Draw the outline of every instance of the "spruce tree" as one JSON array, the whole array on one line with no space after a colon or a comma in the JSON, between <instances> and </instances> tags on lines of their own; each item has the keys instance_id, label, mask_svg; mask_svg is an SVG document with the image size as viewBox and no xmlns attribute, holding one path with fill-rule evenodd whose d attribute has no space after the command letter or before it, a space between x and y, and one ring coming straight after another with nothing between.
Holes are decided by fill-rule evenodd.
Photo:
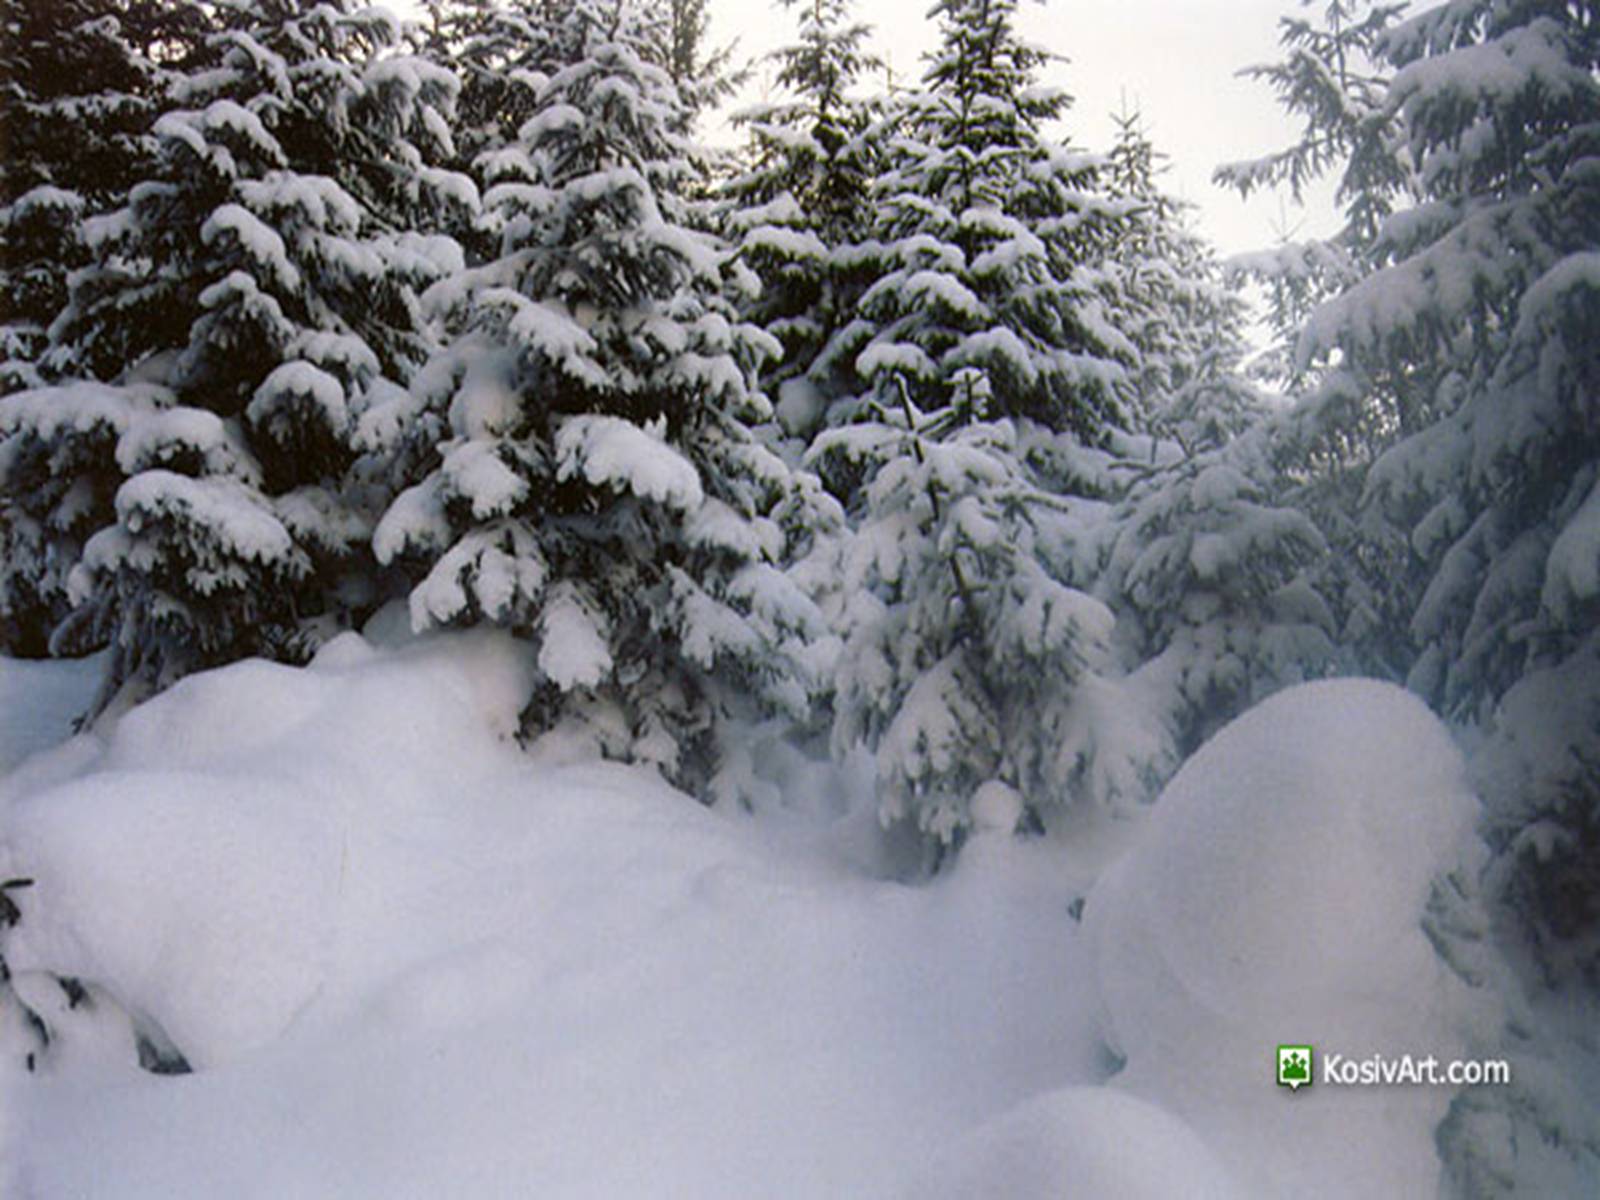
<instances>
[{"instance_id":1,"label":"spruce tree","mask_svg":"<svg viewBox=\"0 0 1600 1200\"><path fill-rule=\"evenodd\" d=\"M1286 186L1297 203L1317 180L1332 178L1344 221L1332 236L1296 241L1285 234L1273 248L1236 256L1228 263L1235 282L1263 286L1273 343L1250 365L1250 373L1272 386L1302 392L1320 388L1324 401L1275 426L1272 457L1299 482L1294 503L1311 516L1331 550L1310 580L1333 609L1346 664L1370 674L1403 681L1416 647L1408 633L1410 593L1419 579L1405 533L1363 511L1360 502L1367 467L1387 443L1395 409L1385 398L1394 388L1414 386L1405 373L1370 389L1338 369L1332 358L1301 354L1300 338L1318 306L1364 280L1383 259L1377 243L1387 216L1413 199L1418 187L1412 159L1387 95L1394 65L1386 59L1383 40L1404 6L1370 0L1326 0L1313 15L1280 21L1284 59L1245 72L1269 84L1302 129L1294 143L1264 158L1221 166L1215 178L1247 195L1258 189Z\"/></svg>"},{"instance_id":2,"label":"spruce tree","mask_svg":"<svg viewBox=\"0 0 1600 1200\"><path fill-rule=\"evenodd\" d=\"M1301 383L1304 367L1295 360L1295 341L1315 306L1357 280L1366 269L1367 254L1385 217L1413 190L1408 157L1397 139L1385 100L1389 72L1378 45L1406 6L1381 0L1325 0L1318 17L1286 17L1279 20L1284 59L1248 68L1243 74L1269 84L1285 110L1301 123L1301 136L1290 145L1265 157L1222 165L1215 173L1216 182L1237 189L1245 198L1259 190L1285 187L1298 205L1311 185L1331 175L1336 178L1335 200L1342 208L1344 223L1332 237L1296 241L1286 234L1275 247L1235 257L1231 264L1238 275L1264 286L1274 343L1256 366L1274 384Z\"/></svg>"},{"instance_id":3,"label":"spruce tree","mask_svg":"<svg viewBox=\"0 0 1600 1200\"><path fill-rule=\"evenodd\" d=\"M747 129L750 140L745 167L725 188L728 223L739 240L741 256L759 275L762 289L746 306L747 315L783 343L783 356L763 377L776 399L785 433L805 438L815 433L829 405L854 387L854 375L820 353L832 336L850 320L867 282L854 267L870 228L870 216L861 202L875 175L874 148L867 132L879 105L856 94L859 81L877 63L864 47L871 28L850 20L849 0L783 0L785 7L799 7L799 40L771 54L782 99L744 110L734 118Z\"/></svg>"},{"instance_id":4,"label":"spruce tree","mask_svg":"<svg viewBox=\"0 0 1600 1200\"><path fill-rule=\"evenodd\" d=\"M1137 352L1126 386L1129 406L1163 439L1152 447L1152 461L1104 522L1106 544L1096 592L1118 614L1118 653L1135 668L1129 684L1173 740L1166 766L1174 766L1230 719L1282 686L1328 672L1339 663L1334 615L1319 592L1314 568L1329 554L1328 542L1296 504L1274 451L1269 400L1237 371L1244 351L1243 308L1206 243L1186 226L1184 209L1158 187L1159 156L1135 113L1122 113L1107 170L1109 191L1130 207L1117 244L1100 268L1111 312Z\"/></svg>"},{"instance_id":5,"label":"spruce tree","mask_svg":"<svg viewBox=\"0 0 1600 1200\"><path fill-rule=\"evenodd\" d=\"M1390 97L1425 190L1423 202L1390 218L1377 239L1378 270L1317 312L1302 344L1306 356L1340 354L1345 371L1384 406L1388 447L1368 472L1366 497L1396 526L1407 531L1421 573L1411 623L1420 651L1409 681L1446 712L1496 731L1491 761L1531 734L1526 696L1561 679L1592 678L1584 665L1596 654L1596 540L1600 459L1593 403L1600 372L1593 335L1600 329L1600 199L1591 170L1593 140L1600 132L1600 43L1592 23L1570 9L1455 2L1431 9L1394 30L1383 46L1396 71ZM1587 764L1600 755L1600 725L1577 720L1562 753L1525 766L1532 776L1491 788L1497 838L1512 870L1506 884L1553 971L1573 973L1600 987L1600 956L1582 946L1600 944L1600 878L1593 871L1600 808L1593 803ZM1600 712L1600 689L1562 687L1562 704L1574 712ZM1339 403L1324 391L1313 398L1313 409ZM1499 73L1492 88L1478 76L1492 66Z\"/></svg>"},{"instance_id":6,"label":"spruce tree","mask_svg":"<svg viewBox=\"0 0 1600 1200\"><path fill-rule=\"evenodd\" d=\"M1133 346L1108 323L1091 266L1115 241L1121 206L1099 191L1100 161L1051 142L1043 127L1066 111L1067 98L1035 77L1051 56L1019 39L1007 0L949 0L934 7L942 38L918 93L890 112L889 163L872 188L875 281L860 298L860 318L837 330L823 357L851 365L856 394L834 404L808 459L847 505L856 529L846 572L845 646L837 682L835 744L841 752L863 742L877 751L881 815L887 822L906 822L941 848L957 844L972 821L972 796L991 782L1019 793L1023 822L1036 825L1073 803L1124 805L1143 800L1162 752L1160 735L1127 706L1111 654L1113 615L1085 591L1095 569L1090 522L1107 490L1126 415L1118 393Z\"/></svg>"},{"instance_id":7,"label":"spruce tree","mask_svg":"<svg viewBox=\"0 0 1600 1200\"><path fill-rule=\"evenodd\" d=\"M1072 428L1092 441L1111 425L1127 425L1114 388L1122 373L1113 358L1132 349L1106 319L1086 268L1113 242L1120 208L1103 194L1099 159L1052 143L1044 127L1066 113L1069 97L1035 78L1053 56L1017 36L1012 0L945 0L929 10L940 22L942 41L894 133L892 159L874 187L875 236L881 243L878 278L859 306L871 328L854 361L868 389L891 397L902 381L919 409L969 412L973 381L982 376L992 402L989 414L1033 418L1055 429Z\"/></svg>"},{"instance_id":8,"label":"spruce tree","mask_svg":"<svg viewBox=\"0 0 1600 1200\"><path fill-rule=\"evenodd\" d=\"M170 76L170 64L192 48L204 17L197 4L149 5L120 0L5 0L0 5L0 126L5 142L0 161L0 357L0 389L11 391L70 371L72 364L57 353L49 363L39 361L46 348L48 328L65 303L68 273L89 261L81 236L83 219L119 206L152 157L146 135Z\"/></svg>"},{"instance_id":9,"label":"spruce tree","mask_svg":"<svg viewBox=\"0 0 1600 1200\"><path fill-rule=\"evenodd\" d=\"M354 443L361 410L404 380L425 350L413 290L461 264L453 245L410 232L410 212L470 196L455 177L429 174L423 148L443 121L456 86L450 75L421 61L385 55L399 28L387 14L346 4L218 4L215 28L171 91L171 107L152 126L158 153L149 177L132 186L126 206L86 224L94 259L78 275L51 337L106 384L65 380L52 392L14 395L0 417L11 436L7 493L50 502L51 489L26 494L40 473L53 475L59 500L41 523L59 529L122 480L66 583L73 611L54 634L54 649L70 653L110 641L115 651L102 703L124 682L157 687L190 669L253 654L299 660L327 633L376 600L365 544L389 485Z\"/></svg>"},{"instance_id":10,"label":"spruce tree","mask_svg":"<svg viewBox=\"0 0 1600 1200\"><path fill-rule=\"evenodd\" d=\"M1560 1190L1589 1191L1600 1172L1600 1140L1554 1080L1594 1070L1586 1030L1565 1029L1554 1015L1600 989L1600 774L1600 532L1600 453L1594 399L1600 392L1600 192L1593 167L1600 133L1600 37L1589 5L1448 0L1388 28L1371 45L1389 81L1365 125L1385 135L1342 144L1345 178L1370 180L1372 221L1350 245L1361 261L1357 279L1313 311L1299 340L1297 365L1312 385L1292 415L1283 445L1296 452L1298 471L1334 477L1357 507L1352 518L1370 555L1362 581L1398 615L1403 634L1389 649L1395 669L1468 737L1494 857L1485 888L1503 948L1517 967L1537 1021L1517 1020L1498 1049L1519 1057L1517 1085L1492 1097L1462 1093L1439 1138L1455 1186L1476 1195L1527 1191L1532 1146L1546 1145L1568 1173Z\"/></svg>"},{"instance_id":11,"label":"spruce tree","mask_svg":"<svg viewBox=\"0 0 1600 1200\"><path fill-rule=\"evenodd\" d=\"M563 56L556 43L563 6L554 0L433 0L427 6L430 16L429 32L423 44L432 59L453 65L462 82L453 129L457 166L481 178L480 157L515 142L522 124L532 115L537 89L545 75L558 66Z\"/></svg>"},{"instance_id":12,"label":"spruce tree","mask_svg":"<svg viewBox=\"0 0 1600 1200\"><path fill-rule=\"evenodd\" d=\"M434 293L456 337L419 377L412 402L447 425L436 466L396 500L376 533L379 557L409 564L423 576L410 597L415 628L490 622L534 641L540 677L526 716L531 733L575 737L608 756L652 763L680 785L703 789L718 767L723 719L768 708L803 716L811 699L803 644L815 631L816 613L777 569L783 534L769 514L789 487L788 471L749 432L771 410L753 382L757 362L777 349L765 333L736 319L734 273L727 248L692 226L685 193L695 166L681 99L667 72L648 60L650 28L630 0L578 0L559 22L558 41L571 58L544 78L517 141L496 152L486 201L501 232L500 257Z\"/></svg>"},{"instance_id":13,"label":"spruce tree","mask_svg":"<svg viewBox=\"0 0 1600 1200\"><path fill-rule=\"evenodd\" d=\"M38 387L82 369L71 343L50 343L48 331L66 303L69 275L90 262L89 220L123 204L132 185L153 163L147 131L179 65L197 47L206 17L196 4L150 5L110 0L8 0L0 6L0 127L5 141L0 170L0 394ZM24 401L0 411L0 650L30 655L45 654L50 632L68 611L66 580L85 540L108 521L120 476L114 465L114 444L127 422L101 393L73 399Z\"/></svg>"},{"instance_id":14,"label":"spruce tree","mask_svg":"<svg viewBox=\"0 0 1600 1200\"><path fill-rule=\"evenodd\" d=\"M1244 302L1228 284L1213 251L1190 225L1190 207L1161 190L1161 158L1135 109L1115 115L1117 134L1103 176L1109 196L1126 204L1115 241L1098 266L1112 324L1132 343L1135 355L1123 385L1124 403L1138 426L1159 428L1188 447L1223 440L1242 430L1259 407L1250 400L1251 389L1235 376L1244 352Z\"/></svg>"}]
</instances>

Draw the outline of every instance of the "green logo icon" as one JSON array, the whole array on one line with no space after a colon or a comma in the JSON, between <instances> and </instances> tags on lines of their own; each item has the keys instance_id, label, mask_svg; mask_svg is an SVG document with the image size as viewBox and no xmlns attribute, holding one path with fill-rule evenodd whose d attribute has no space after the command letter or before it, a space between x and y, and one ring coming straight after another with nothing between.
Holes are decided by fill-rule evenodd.
<instances>
[{"instance_id":1,"label":"green logo icon","mask_svg":"<svg viewBox=\"0 0 1600 1200\"><path fill-rule=\"evenodd\" d=\"M1294 1090L1312 1083L1314 1051L1312 1045L1278 1045L1276 1057L1276 1083Z\"/></svg>"}]
</instances>

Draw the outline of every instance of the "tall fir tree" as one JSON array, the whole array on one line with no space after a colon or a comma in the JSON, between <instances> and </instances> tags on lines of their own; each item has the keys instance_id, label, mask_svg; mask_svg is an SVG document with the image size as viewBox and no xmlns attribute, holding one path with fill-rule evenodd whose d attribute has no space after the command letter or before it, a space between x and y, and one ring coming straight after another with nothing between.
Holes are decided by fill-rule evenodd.
<instances>
[{"instance_id":1,"label":"tall fir tree","mask_svg":"<svg viewBox=\"0 0 1600 1200\"><path fill-rule=\"evenodd\" d=\"M658 32L651 59L668 71L685 106L685 117L690 123L730 97L739 86L744 73L733 65L734 45L714 46L711 41L710 0L652 0Z\"/></svg>"},{"instance_id":2,"label":"tall fir tree","mask_svg":"<svg viewBox=\"0 0 1600 1200\"><path fill-rule=\"evenodd\" d=\"M822 354L855 372L855 393L833 404L808 459L849 508L856 530L846 569L845 647L837 680L835 742L841 752L862 743L876 750L881 814L887 822L905 822L942 848L959 842L973 820L973 797L989 784L1016 793L1022 822L1036 825L1075 803L1118 805L1141 801L1162 753L1161 738L1126 706L1111 655L1112 615L1085 590L1094 569L1090 522L1108 482L1125 415L1118 393L1133 346L1108 323L1092 267L1115 241L1122 207L1099 190L1100 160L1053 143L1044 127L1066 111L1067 97L1036 79L1052 56L1020 39L1009 0L948 0L934 6L942 37L924 75L924 89L890 111L887 166L873 185L872 282L859 301L859 317L837 331Z\"/></svg>"},{"instance_id":3,"label":"tall fir tree","mask_svg":"<svg viewBox=\"0 0 1600 1200\"><path fill-rule=\"evenodd\" d=\"M1345 179L1370 181L1372 219L1349 244L1361 257L1356 279L1313 311L1298 343L1298 368L1312 383L1288 425L1300 470L1334 474L1352 503L1375 583L1405 634L1391 643L1391 660L1411 687L1464 729L1483 801L1493 858L1486 890L1501 940L1526 990L1500 1050L1519 1060L1516 1086L1492 1097L1462 1093L1438 1137L1455 1186L1472 1195L1511 1195L1529 1187L1528 1169L1572 1192L1590 1191L1600 1175L1600 1138L1560 1077L1593 1074L1593 1040L1558 1017L1600 991L1600 621L1600 445L1594 398L1600 394L1600 194L1594 149L1600 142L1600 29L1591 5L1448 0L1386 29L1370 43L1390 81L1364 124L1375 136L1343 143Z\"/></svg>"},{"instance_id":4,"label":"tall fir tree","mask_svg":"<svg viewBox=\"0 0 1600 1200\"><path fill-rule=\"evenodd\" d=\"M1106 173L1110 193L1130 206L1115 249L1100 268L1109 307L1137 354L1125 385L1128 406L1162 439L1152 446L1152 460L1102 524L1105 542L1095 591L1118 615L1117 652L1133 670L1128 684L1172 740L1165 767L1176 766L1223 724L1282 686L1331 671L1339 664L1334 615L1317 589L1314 568L1329 552L1325 538L1295 503L1273 447L1269 400L1237 371L1244 352L1243 305L1207 244L1185 224L1183 207L1159 189L1159 156L1136 113L1123 112Z\"/></svg>"},{"instance_id":5,"label":"tall fir tree","mask_svg":"<svg viewBox=\"0 0 1600 1200\"><path fill-rule=\"evenodd\" d=\"M1363 388L1333 369L1331 361L1299 354L1300 337L1317 307L1366 278L1382 259L1376 244L1387 216L1414 198L1418 186L1412 158L1387 96L1393 66L1383 52L1383 40L1404 6L1373 0L1327 0L1303 5L1315 13L1279 21L1284 58L1245 73L1270 85L1282 105L1300 124L1300 135L1290 145L1263 158L1219 167L1216 179L1248 196L1258 189L1286 187L1297 204L1318 181L1332 180L1344 221L1331 236L1296 241L1286 232L1275 247L1236 256L1228 263L1234 282L1263 287L1272 342L1249 371L1272 387L1300 392L1321 387L1325 402L1277 425L1271 457L1298 480L1295 503L1311 515L1331 548L1311 582L1331 605L1347 664L1366 673L1402 681L1412 654L1407 593L1418 577L1403 533L1363 512L1359 502L1367 468L1386 443L1395 411L1385 397L1394 386L1411 386L1398 375L1383 388Z\"/></svg>"},{"instance_id":6,"label":"tall fir tree","mask_svg":"<svg viewBox=\"0 0 1600 1200\"><path fill-rule=\"evenodd\" d=\"M1160 186L1163 154L1156 149L1137 109L1113 115L1117 133L1103 176L1108 195L1127 204L1114 244L1098 266L1111 321L1132 344L1135 355L1123 383L1124 405L1136 426L1156 428L1191 448L1223 442L1246 427L1261 410L1248 385L1235 374L1244 354L1244 300L1229 286L1211 246L1189 225L1192 208L1166 193Z\"/></svg>"},{"instance_id":7,"label":"tall fir tree","mask_svg":"<svg viewBox=\"0 0 1600 1200\"><path fill-rule=\"evenodd\" d=\"M6 0L0 7L0 212L0 368L0 389L11 391L68 372L73 366L58 353L43 363L48 328L65 303L68 275L90 257L79 236L84 218L119 206L152 158L148 131L176 61L195 46L205 16L197 4L149 5L120 0Z\"/></svg>"},{"instance_id":8,"label":"tall fir tree","mask_svg":"<svg viewBox=\"0 0 1600 1200\"><path fill-rule=\"evenodd\" d=\"M823 356L823 347L850 320L869 281L858 266L871 218L861 202L876 173L875 145L867 133L882 106L856 90L877 63L866 47L871 27L852 20L849 0L783 0L784 7L799 8L799 40L770 55L781 99L744 110L734 118L749 132L745 167L724 188L727 217L744 259L758 274L763 288L745 307L748 315L781 341L784 355L765 375L766 385L775 393L784 433L803 440L816 432L829 405L856 387L849 365Z\"/></svg>"},{"instance_id":9,"label":"tall fir tree","mask_svg":"<svg viewBox=\"0 0 1600 1200\"><path fill-rule=\"evenodd\" d=\"M1331 175L1335 177L1334 202L1342 207L1344 222L1333 236L1296 242L1287 234L1276 247L1235 257L1231 264L1238 276L1264 287L1273 343L1256 366L1273 384L1300 383L1303 368L1297 364L1293 344L1316 305L1357 280L1365 269L1366 255L1384 219L1413 188L1409 159L1396 136L1385 100L1389 73L1378 43L1406 6L1384 0L1315 0L1319 15L1281 18L1282 60L1248 68L1243 74L1269 84L1285 110L1302 124L1300 136L1288 146L1265 157L1222 165L1215 173L1216 182L1237 189L1243 196L1273 188L1287 188L1295 203L1303 202L1310 188ZM1301 0L1304 8L1313 7L1314 0Z\"/></svg>"},{"instance_id":10,"label":"tall fir tree","mask_svg":"<svg viewBox=\"0 0 1600 1200\"><path fill-rule=\"evenodd\" d=\"M54 648L67 653L109 642L115 649L101 704L125 682L157 687L196 667L254 654L301 659L323 634L375 600L366 544L389 485L354 445L356 419L375 398L403 383L425 348L413 290L461 264L454 244L411 233L413 211L472 198L457 177L429 172L426 152L439 151L455 84L450 74L417 59L384 55L399 36L393 17L347 4L216 5L214 30L171 90L172 107L153 124L157 161L121 209L85 223L93 261L75 276L69 304L51 329L52 340L106 383L73 381L7 399L0 420L8 432L5 491L45 527L64 529L89 506L97 528L65 582L72 613L54 633ZM97 512L111 480L119 480L112 512ZM58 586L61 561L46 564Z\"/></svg>"},{"instance_id":11,"label":"tall fir tree","mask_svg":"<svg viewBox=\"0 0 1600 1200\"><path fill-rule=\"evenodd\" d=\"M771 414L753 379L757 363L777 346L734 312L739 276L727 248L692 226L685 193L695 166L681 99L667 71L649 61L651 28L631 0L577 0L563 16L558 33L571 58L545 78L517 140L494 154L486 200L502 233L500 257L434 292L456 337L420 376L409 405L446 423L436 467L398 498L377 531L379 556L409 564L423 576L410 597L414 627L491 622L526 636L537 646L538 684L526 715L531 733L577 737L608 756L652 763L675 782L701 791L716 774L724 719L767 707L803 716L811 699L806 644L817 631L816 612L778 570L783 534L769 514L789 486L788 471L751 434L748 423ZM400 433L417 415L396 410L386 427Z\"/></svg>"},{"instance_id":12,"label":"tall fir tree","mask_svg":"<svg viewBox=\"0 0 1600 1200\"><path fill-rule=\"evenodd\" d=\"M1122 373L1115 356L1132 352L1125 338L1108 322L1087 268L1114 242L1121 208L1103 193L1099 158L1054 144L1044 128L1064 115L1070 100L1062 91L1038 84L1037 75L1053 56L1018 37L1012 0L945 0L929 10L940 22L942 44L929 61L921 92L909 97L893 131L892 156L874 187L875 237L881 244L876 281L860 302L865 324L842 335L857 348L855 363L868 389L890 396L903 383L918 408L969 413L973 379L986 379L993 415L1034 418L1054 429L1073 428L1092 441L1109 426L1127 424L1114 388Z\"/></svg>"},{"instance_id":13,"label":"tall fir tree","mask_svg":"<svg viewBox=\"0 0 1600 1200\"><path fill-rule=\"evenodd\" d=\"M1532 731L1518 728L1527 695L1559 678L1592 678L1585 666L1600 648L1596 635L1600 448L1594 406L1600 372L1593 335L1600 330L1600 192L1592 169L1600 122L1600 34L1582 12L1556 6L1497 6L1457 1L1427 11L1394 30L1383 46L1397 70L1390 94L1426 191L1422 203L1389 219L1377 240L1375 274L1317 312L1302 347L1307 356L1339 354L1347 372L1387 406L1389 446L1368 473L1367 496L1409 539L1422 571L1411 624L1421 652L1411 672L1411 685L1452 715L1496 729L1497 754ZM1573 741L1512 788L1503 779L1491 792L1502 849L1519 868L1507 882L1554 970L1600 984L1600 874L1593 873L1600 817L1587 764L1600 754L1600 725L1591 716L1566 732ZM1562 690L1570 711L1600 714L1600 689ZM1527 843L1533 830L1552 846L1535 854Z\"/></svg>"}]
</instances>

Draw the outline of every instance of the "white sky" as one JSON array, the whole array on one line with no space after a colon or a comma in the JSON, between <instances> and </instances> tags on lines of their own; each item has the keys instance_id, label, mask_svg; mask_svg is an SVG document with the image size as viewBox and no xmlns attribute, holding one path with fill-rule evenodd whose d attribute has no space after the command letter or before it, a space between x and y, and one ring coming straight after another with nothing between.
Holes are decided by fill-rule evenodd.
<instances>
[{"instance_id":1,"label":"white sky","mask_svg":"<svg viewBox=\"0 0 1600 1200\"><path fill-rule=\"evenodd\" d=\"M1256 157L1287 145L1295 132L1267 85L1235 76L1241 67L1278 58L1277 18L1300 11L1298 0L1023 0L1020 11L1023 35L1070 60L1051 69L1046 79L1076 98L1064 132L1077 147L1108 150L1114 134L1110 114L1121 107L1123 96L1143 113L1155 146L1167 155L1171 168L1163 182L1168 191L1196 203L1201 228L1225 255L1274 243L1283 220L1300 236L1331 231L1334 224L1329 191L1314 197L1309 215L1271 196L1253 197L1249 203L1209 182L1213 168L1221 162ZM932 0L856 0L858 17L876 29L876 49L901 79L914 81L924 68L920 57L937 43L936 26L925 15ZM720 45L737 37L740 57L756 56L795 39L795 15L772 0L712 0L712 43ZM762 85L759 72L745 96L759 99ZM712 122L711 137L725 137Z\"/></svg>"},{"instance_id":2,"label":"white sky","mask_svg":"<svg viewBox=\"0 0 1600 1200\"><path fill-rule=\"evenodd\" d=\"M1218 163L1260 156L1288 144L1296 131L1265 84L1236 77L1241 67L1278 58L1278 18L1301 11L1307 0L1021 0L1023 35L1068 59L1050 69L1045 81L1064 88L1076 100L1062 132L1077 147L1104 152L1114 138L1111 116L1126 101L1141 111L1156 147L1167 155L1170 169L1162 181L1169 192L1195 203L1201 229L1224 255L1270 246L1285 226L1294 237L1326 234L1336 227L1330 188L1319 188L1302 211L1285 198L1257 194L1247 203L1209 180ZM932 0L856 0L857 18L875 27L876 51L905 82L915 81L923 70L922 55L937 44L936 25L925 16ZM737 38L739 59L752 59L796 39L796 15L773 0L711 0L711 44L720 46ZM746 92L729 107L759 99L769 71L758 70ZM713 116L707 123L706 136L721 142L735 136ZM417 15L417 5L409 0L388 0L397 11Z\"/></svg>"}]
</instances>

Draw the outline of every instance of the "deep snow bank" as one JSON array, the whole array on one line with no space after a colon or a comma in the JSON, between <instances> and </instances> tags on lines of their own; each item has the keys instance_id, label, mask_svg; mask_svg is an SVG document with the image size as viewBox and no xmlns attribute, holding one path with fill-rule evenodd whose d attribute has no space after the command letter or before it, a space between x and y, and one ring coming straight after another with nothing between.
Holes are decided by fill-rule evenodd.
<instances>
[{"instance_id":1,"label":"deep snow bank","mask_svg":"<svg viewBox=\"0 0 1600 1200\"><path fill-rule=\"evenodd\" d=\"M1442 1063L1465 1052L1471 997L1434 952L1419 922L1433 881L1475 860L1477 803L1466 784L1463 763L1444 728L1414 696L1371 680L1339 680L1304 685L1281 693L1237 719L1202 748L1169 784L1134 850L1107 873L1088 898L1086 917L1109 1036L1129 1061L1116 1086L1170 1107L1194 1126L1241 1178L1264 1195L1433 1195L1439 1174L1431 1134L1452 1099L1447 1088L1354 1089L1315 1084L1294 1094L1269 1085L1278 1043L1311 1043L1321 1054L1437 1056Z\"/></svg>"},{"instance_id":2,"label":"deep snow bank","mask_svg":"<svg viewBox=\"0 0 1600 1200\"><path fill-rule=\"evenodd\" d=\"M1437 1173L1431 1135L1449 1092L1276 1089L1270 1062L1278 1040L1346 1051L1453 1052L1463 1003L1417 925L1430 881L1468 854L1474 808L1449 741L1420 705L1394 689L1348 681L1287 691L1226 729L1185 767L1144 825L1123 824L1107 841L1133 847L1089 894L1083 931L1073 917L1105 847L1012 838L1002 795L951 871L915 888L869 877L827 828L725 817L628 768L537 763L508 742L529 667L516 643L494 634L407 637L339 638L306 671L250 662L191 678L94 737L81 736L0 779L0 873L33 875L21 925L5 937L18 988L61 1032L32 1078L18 1068L27 1030L0 1020L0 1194L57 1197L753 1196L1376 1195L1424 1194ZM160 1079L133 1069L124 1007L168 1036L198 1070ZM46 971L87 980L92 1004L72 1010ZM1102 1033L1128 1058L1114 1079Z\"/></svg>"},{"instance_id":3,"label":"deep snow bank","mask_svg":"<svg viewBox=\"0 0 1600 1200\"><path fill-rule=\"evenodd\" d=\"M957 1134L1035 1093L1105 1075L1068 903L1086 881L1057 848L996 838L933 888L870 880L812 845L801 854L766 828L710 812L644 774L618 767L541 767L501 738L514 718L525 667L513 643L490 635L456 636L380 651L355 636L337 641L306 671L250 662L194 677L125 717L103 741L84 737L0 784L0 867L36 877L6 948L22 987L64 1030L35 1079L20 1075L15 1042L2 1045L14 1192L30 1196L833 1196L890 1194ZM47 986L45 969L93 982L107 1022L114 998L159 1024L198 1071L156 1079L128 1067L129 1048Z\"/></svg>"}]
</instances>

